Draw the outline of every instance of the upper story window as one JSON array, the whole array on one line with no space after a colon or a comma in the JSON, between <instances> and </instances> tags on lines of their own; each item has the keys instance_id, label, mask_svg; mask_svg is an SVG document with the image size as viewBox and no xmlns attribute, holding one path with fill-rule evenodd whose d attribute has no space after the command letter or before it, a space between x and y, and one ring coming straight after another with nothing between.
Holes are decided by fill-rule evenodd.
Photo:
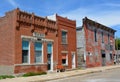
<instances>
[{"instance_id":1,"label":"upper story window","mask_svg":"<svg viewBox=\"0 0 120 82\"><path fill-rule=\"evenodd\" d=\"M62 31L62 42L63 44L67 44L67 31Z\"/></svg>"},{"instance_id":2,"label":"upper story window","mask_svg":"<svg viewBox=\"0 0 120 82\"><path fill-rule=\"evenodd\" d=\"M96 43L97 41L97 30L94 30L94 37Z\"/></svg>"},{"instance_id":3,"label":"upper story window","mask_svg":"<svg viewBox=\"0 0 120 82\"><path fill-rule=\"evenodd\" d=\"M101 32L102 43L104 43L104 34L105 33Z\"/></svg>"},{"instance_id":4,"label":"upper story window","mask_svg":"<svg viewBox=\"0 0 120 82\"><path fill-rule=\"evenodd\" d=\"M29 41L25 40L22 40L22 63L29 63L29 57L30 59L29 54Z\"/></svg>"},{"instance_id":5,"label":"upper story window","mask_svg":"<svg viewBox=\"0 0 120 82\"><path fill-rule=\"evenodd\" d=\"M108 33L108 43L110 43L110 35Z\"/></svg>"},{"instance_id":6,"label":"upper story window","mask_svg":"<svg viewBox=\"0 0 120 82\"><path fill-rule=\"evenodd\" d=\"M42 43L40 42L36 42L34 43L35 51L35 63L42 63Z\"/></svg>"}]
</instances>

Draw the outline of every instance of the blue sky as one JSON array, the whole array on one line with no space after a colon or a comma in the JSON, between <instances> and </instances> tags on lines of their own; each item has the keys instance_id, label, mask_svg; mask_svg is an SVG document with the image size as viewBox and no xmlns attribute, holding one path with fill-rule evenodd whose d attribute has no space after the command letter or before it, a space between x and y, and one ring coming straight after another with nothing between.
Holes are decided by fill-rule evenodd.
<instances>
[{"instance_id":1,"label":"blue sky","mask_svg":"<svg viewBox=\"0 0 120 82\"><path fill-rule=\"evenodd\" d=\"M9 11L18 7L22 10L29 12L33 12L37 15L42 16L47 16L52 15L56 13L62 16L67 17L69 18L77 21L77 26L80 26L82 24L82 20L86 15L89 18L102 24L112 28L116 30L117 30L116 35L118 37L120 37L120 0L1 0L0 9L0 16L3 16L5 12Z\"/></svg>"}]
</instances>

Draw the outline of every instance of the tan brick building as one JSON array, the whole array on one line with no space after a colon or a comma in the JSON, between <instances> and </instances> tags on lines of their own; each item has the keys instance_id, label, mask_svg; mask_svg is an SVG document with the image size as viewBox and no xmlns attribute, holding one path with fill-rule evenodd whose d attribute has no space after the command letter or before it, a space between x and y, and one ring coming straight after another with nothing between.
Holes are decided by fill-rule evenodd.
<instances>
[{"instance_id":1,"label":"tan brick building","mask_svg":"<svg viewBox=\"0 0 120 82\"><path fill-rule=\"evenodd\" d=\"M15 9L15 10L7 12L4 17L1 17L0 20L0 38L1 36L0 43L0 74L14 74L30 72L49 71L57 70L56 69L57 64L66 65L69 69L77 67L76 66L76 29L75 31L76 26L76 22L62 17L56 15L56 19L57 21L50 20L50 19L37 16L33 13L32 14L30 13L24 12L18 9ZM72 65L72 60L73 58L74 65ZM62 56L62 52L63 54L65 56ZM70 34L73 33L72 35ZM75 40L70 40L73 39ZM63 41L63 45L62 43Z\"/></svg>"},{"instance_id":2,"label":"tan brick building","mask_svg":"<svg viewBox=\"0 0 120 82\"><path fill-rule=\"evenodd\" d=\"M86 67L92 67L99 66L112 65L113 63L113 59L114 61L113 57L115 53L115 41L114 37L115 31L114 29L110 28L99 23L89 19L86 16L83 20L83 25L81 29L79 27L77 30L77 41L78 59L78 63L81 64L79 61L80 57L83 56L82 58L84 58L84 62L82 62L86 64ZM80 35L78 34L83 33ZM82 35L84 36L81 36Z\"/></svg>"}]
</instances>

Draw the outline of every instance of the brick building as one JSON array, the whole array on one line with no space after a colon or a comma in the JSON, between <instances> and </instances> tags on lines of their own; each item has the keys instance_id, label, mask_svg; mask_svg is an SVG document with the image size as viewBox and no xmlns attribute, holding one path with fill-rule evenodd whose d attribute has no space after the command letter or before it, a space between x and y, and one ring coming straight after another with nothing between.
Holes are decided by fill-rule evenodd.
<instances>
[{"instance_id":1,"label":"brick building","mask_svg":"<svg viewBox=\"0 0 120 82\"><path fill-rule=\"evenodd\" d=\"M114 38L115 30L103 25L99 23L89 19L86 16L83 20L83 26L81 28L77 28L77 45L78 61L78 65L81 66L82 64L86 64L86 67L92 67L99 66L112 65L114 61L113 57L115 53L115 42ZM83 61L80 61L80 59L81 57Z\"/></svg>"},{"instance_id":2,"label":"brick building","mask_svg":"<svg viewBox=\"0 0 120 82\"><path fill-rule=\"evenodd\" d=\"M63 64L67 69L71 69L71 68L73 69L77 67L77 56L76 49L77 51L76 46L76 21L68 19L69 18L64 18L60 16L59 17L56 13L56 15L50 16L48 16L49 19L54 20L55 20L57 24L56 23L58 30L58 62L59 60L58 64Z\"/></svg>"},{"instance_id":3,"label":"brick building","mask_svg":"<svg viewBox=\"0 0 120 82\"><path fill-rule=\"evenodd\" d=\"M37 16L33 13L29 13L25 12L22 11L17 8L15 10L7 12L4 17L0 17L0 38L1 36L0 43L0 74L16 74L30 72L49 71L57 70L56 69L57 64L66 65L68 69L69 68L71 69L72 67L72 55L75 55L75 56L73 59L75 62L76 60L76 43L73 42L76 42L76 32L75 27L76 29L76 25L75 21L70 20L59 16L56 16L56 21L51 20L46 17L47 18ZM71 32L73 33L72 37L70 33ZM75 40L73 40L71 42L71 38ZM63 56L62 54L63 52Z\"/></svg>"}]
</instances>

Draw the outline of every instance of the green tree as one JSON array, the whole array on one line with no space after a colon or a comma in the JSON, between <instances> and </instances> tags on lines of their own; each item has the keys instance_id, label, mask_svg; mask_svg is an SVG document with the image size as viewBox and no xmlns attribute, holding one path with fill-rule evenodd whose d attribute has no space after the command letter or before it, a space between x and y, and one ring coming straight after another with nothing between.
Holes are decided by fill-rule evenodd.
<instances>
[{"instance_id":1,"label":"green tree","mask_svg":"<svg viewBox=\"0 0 120 82\"><path fill-rule=\"evenodd\" d=\"M120 50L120 38L116 38L115 41L115 48L116 50Z\"/></svg>"}]
</instances>

